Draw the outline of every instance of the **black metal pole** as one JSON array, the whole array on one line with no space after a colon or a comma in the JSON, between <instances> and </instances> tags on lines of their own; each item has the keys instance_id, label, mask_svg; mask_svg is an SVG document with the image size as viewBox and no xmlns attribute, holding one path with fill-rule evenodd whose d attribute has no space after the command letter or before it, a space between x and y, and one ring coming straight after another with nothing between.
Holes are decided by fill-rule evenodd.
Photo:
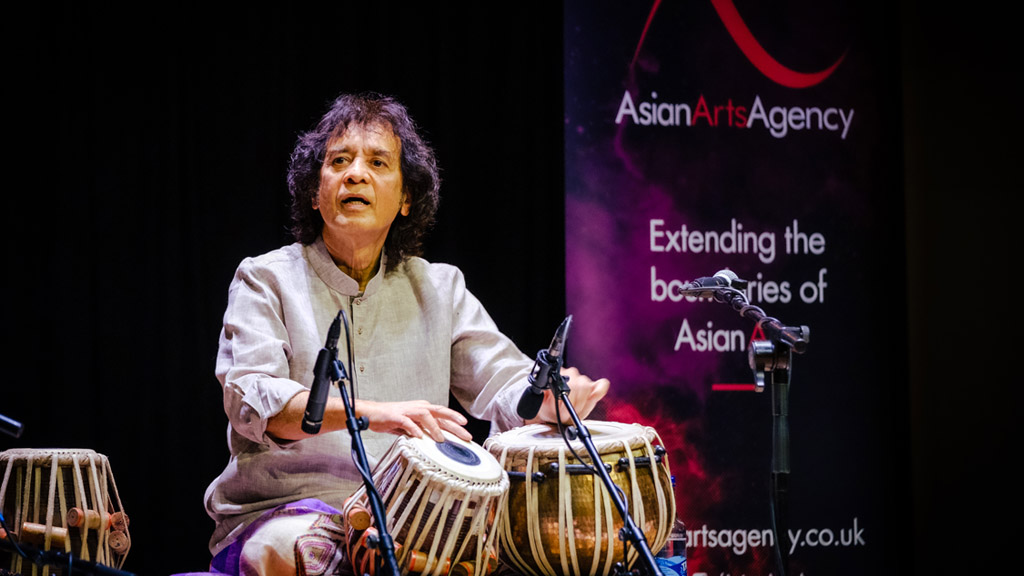
<instances>
[{"instance_id":1,"label":"black metal pole","mask_svg":"<svg viewBox=\"0 0 1024 576\"><path fill-rule=\"evenodd\" d=\"M550 376L553 391L567 408L577 433L577 437L581 440L591 458L595 472L599 475L606 488L612 501L622 518L624 525L619 539L630 541L639 552L640 556L650 575L655 576L663 576L643 533L635 523L619 493L618 486L614 484L604 465L600 455L593 443L589 430L583 425L568 396L569 389L565 380L559 373L560 369L553 369Z\"/></svg>"},{"instance_id":2,"label":"black metal pole","mask_svg":"<svg viewBox=\"0 0 1024 576\"><path fill-rule=\"evenodd\" d=\"M779 576L785 576L789 566L789 548L787 542L788 532L788 492L790 469L790 445L788 415L789 369L777 367L771 374L773 413L773 462L771 479L772 517L777 544L776 549L776 558L779 569ZM787 347L786 354L791 354Z\"/></svg>"},{"instance_id":3,"label":"black metal pole","mask_svg":"<svg viewBox=\"0 0 1024 576\"><path fill-rule=\"evenodd\" d=\"M335 359L336 381L346 410L346 425L352 441L352 451L357 461L356 464L362 477L373 515L377 522L377 540L376 545L381 554L379 554L380 568L386 570L384 573L396 576L401 575L396 556L394 542L387 528L387 517L382 500L374 484L360 432L368 428L369 422L365 417L356 418L354 407L354 398L350 396L343 383L346 378L344 367ZM342 309L340 313L344 322L350 367L354 364L354 355L347 316ZM351 385L354 373L349 379Z\"/></svg>"},{"instance_id":4,"label":"black metal pole","mask_svg":"<svg viewBox=\"0 0 1024 576\"><path fill-rule=\"evenodd\" d=\"M771 504L771 518L775 535L775 555L779 576L785 576L788 568L789 556L787 542L789 509L790 439L788 417L790 374L793 353L805 353L809 339L809 328L805 326L795 327L785 325L775 318L766 315L761 308L749 304L743 292L729 286L712 289L702 288L702 292L713 291L715 301L728 304L742 316L755 322L765 335L765 341L752 341L748 353L750 366L754 373L756 391L763 391L766 384L770 384L772 392L773 439L772 468L770 480ZM676 290L681 295L688 290Z\"/></svg>"}]
</instances>

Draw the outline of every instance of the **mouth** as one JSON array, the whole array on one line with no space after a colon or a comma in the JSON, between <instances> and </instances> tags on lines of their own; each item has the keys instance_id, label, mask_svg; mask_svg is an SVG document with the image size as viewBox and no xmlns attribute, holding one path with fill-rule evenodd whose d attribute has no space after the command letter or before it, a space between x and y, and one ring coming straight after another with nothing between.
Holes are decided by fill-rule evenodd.
<instances>
[{"instance_id":1,"label":"mouth","mask_svg":"<svg viewBox=\"0 0 1024 576\"><path fill-rule=\"evenodd\" d=\"M359 196L353 196L355 195L342 198L341 203L348 206L355 205L369 205L370 203L366 198Z\"/></svg>"}]
</instances>

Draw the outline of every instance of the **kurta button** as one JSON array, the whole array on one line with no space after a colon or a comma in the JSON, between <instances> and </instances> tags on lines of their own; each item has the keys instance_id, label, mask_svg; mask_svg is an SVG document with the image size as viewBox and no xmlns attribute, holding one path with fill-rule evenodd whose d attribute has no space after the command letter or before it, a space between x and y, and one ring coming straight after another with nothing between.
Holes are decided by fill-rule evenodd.
<instances>
[{"instance_id":1,"label":"kurta button","mask_svg":"<svg viewBox=\"0 0 1024 576\"><path fill-rule=\"evenodd\" d=\"M362 326L357 329L357 334L360 334L360 336L363 332Z\"/></svg>"},{"instance_id":2,"label":"kurta button","mask_svg":"<svg viewBox=\"0 0 1024 576\"><path fill-rule=\"evenodd\" d=\"M362 301L362 299L356 299L355 302L356 305L361 305Z\"/></svg>"},{"instance_id":3,"label":"kurta button","mask_svg":"<svg viewBox=\"0 0 1024 576\"><path fill-rule=\"evenodd\" d=\"M361 373L365 372L365 365L360 365L359 369Z\"/></svg>"}]
</instances>

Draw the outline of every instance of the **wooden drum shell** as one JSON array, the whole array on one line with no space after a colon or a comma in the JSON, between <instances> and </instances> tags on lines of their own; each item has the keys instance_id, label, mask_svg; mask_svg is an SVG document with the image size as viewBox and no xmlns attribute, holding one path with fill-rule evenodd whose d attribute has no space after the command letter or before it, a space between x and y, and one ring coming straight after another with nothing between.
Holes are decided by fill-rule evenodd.
<instances>
[{"instance_id":1,"label":"wooden drum shell","mask_svg":"<svg viewBox=\"0 0 1024 576\"><path fill-rule=\"evenodd\" d=\"M443 446L430 440L399 437L376 466L372 475L376 489L381 497L388 521L388 531L395 544L397 561L402 574L446 575L452 573L483 576L497 569L499 539L496 532L496 521L508 491L508 476L493 457L480 446L460 440L446 432L449 441ZM348 552L355 574L375 573L376 552L366 548L365 537L376 533L377 521L369 515L370 501L363 486L348 500L342 510L349 545ZM480 461L472 465L452 461L435 446L474 458Z\"/></svg>"},{"instance_id":2,"label":"wooden drum shell","mask_svg":"<svg viewBox=\"0 0 1024 576\"><path fill-rule=\"evenodd\" d=\"M70 553L80 559L115 568L121 568L130 547L127 516L122 507L108 459L103 455L87 449L12 449L0 453L0 507L8 529L21 541L40 550ZM10 570L16 573L37 574L42 568L12 553Z\"/></svg>"}]
</instances>

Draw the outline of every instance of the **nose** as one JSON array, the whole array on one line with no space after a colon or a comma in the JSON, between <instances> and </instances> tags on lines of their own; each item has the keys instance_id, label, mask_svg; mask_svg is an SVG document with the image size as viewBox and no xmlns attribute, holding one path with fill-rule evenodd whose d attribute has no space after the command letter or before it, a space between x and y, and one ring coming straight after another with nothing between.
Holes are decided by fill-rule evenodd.
<instances>
[{"instance_id":1,"label":"nose","mask_svg":"<svg viewBox=\"0 0 1024 576\"><path fill-rule=\"evenodd\" d=\"M345 174L345 182L350 184L365 183L366 181L368 166L365 160L359 157L356 157L349 166Z\"/></svg>"}]
</instances>

